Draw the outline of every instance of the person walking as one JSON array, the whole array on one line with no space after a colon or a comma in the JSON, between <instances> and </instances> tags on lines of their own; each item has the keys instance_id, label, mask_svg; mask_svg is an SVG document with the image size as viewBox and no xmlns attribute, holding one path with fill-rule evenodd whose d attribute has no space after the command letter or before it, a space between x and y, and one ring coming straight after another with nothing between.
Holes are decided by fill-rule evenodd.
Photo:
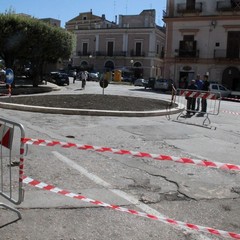
<instances>
[{"instance_id":1,"label":"person walking","mask_svg":"<svg viewBox=\"0 0 240 240\"><path fill-rule=\"evenodd\" d=\"M202 82L200 74L197 74L196 79L197 90L200 91L202 90L203 86L203 80ZM198 98L196 99L197 105L196 111L199 111L200 107L200 98Z\"/></svg>"},{"instance_id":2,"label":"person walking","mask_svg":"<svg viewBox=\"0 0 240 240\"><path fill-rule=\"evenodd\" d=\"M189 114L192 114L190 113L195 114L195 110L196 98L194 97L186 97L187 101L187 115L185 116L190 117L192 116ZM196 86L196 82L193 78L193 80L191 80L190 84L187 88L187 89L192 90L193 90L193 91L198 89L197 84Z\"/></svg>"},{"instance_id":3,"label":"person walking","mask_svg":"<svg viewBox=\"0 0 240 240\"><path fill-rule=\"evenodd\" d=\"M85 89L86 83L86 81L88 77L87 71L83 71L81 76L82 82L82 89Z\"/></svg>"},{"instance_id":4,"label":"person walking","mask_svg":"<svg viewBox=\"0 0 240 240\"><path fill-rule=\"evenodd\" d=\"M74 84L77 78L77 71L75 69L73 72L73 82Z\"/></svg>"},{"instance_id":5,"label":"person walking","mask_svg":"<svg viewBox=\"0 0 240 240\"><path fill-rule=\"evenodd\" d=\"M204 116L204 115L207 111L207 99L203 98L202 97L201 106L201 112L197 115L200 116ZM202 91L209 91L209 86L210 84L208 80L208 75L204 75L204 77Z\"/></svg>"}]
</instances>

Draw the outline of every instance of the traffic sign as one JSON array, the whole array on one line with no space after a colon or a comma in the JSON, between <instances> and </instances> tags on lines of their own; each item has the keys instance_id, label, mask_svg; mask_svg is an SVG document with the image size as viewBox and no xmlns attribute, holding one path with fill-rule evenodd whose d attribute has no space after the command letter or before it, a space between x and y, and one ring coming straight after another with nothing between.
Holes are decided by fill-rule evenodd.
<instances>
[{"instance_id":1,"label":"traffic sign","mask_svg":"<svg viewBox=\"0 0 240 240\"><path fill-rule=\"evenodd\" d=\"M106 88L107 87L109 83L107 79L101 79L99 83L102 88Z\"/></svg>"},{"instance_id":2,"label":"traffic sign","mask_svg":"<svg viewBox=\"0 0 240 240\"><path fill-rule=\"evenodd\" d=\"M8 84L12 84L14 80L14 73L12 69L8 68L6 70L6 83Z\"/></svg>"}]
</instances>

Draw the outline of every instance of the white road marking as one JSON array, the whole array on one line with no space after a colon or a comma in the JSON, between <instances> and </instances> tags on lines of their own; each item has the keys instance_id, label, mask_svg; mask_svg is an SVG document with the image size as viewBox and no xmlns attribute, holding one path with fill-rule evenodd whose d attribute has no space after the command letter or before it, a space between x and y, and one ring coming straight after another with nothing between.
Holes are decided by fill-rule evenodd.
<instances>
[{"instance_id":1,"label":"white road marking","mask_svg":"<svg viewBox=\"0 0 240 240\"><path fill-rule=\"evenodd\" d=\"M60 160L65 163L69 166L78 171L85 176L97 184L105 187L110 191L115 194L124 199L135 205L146 213L158 216L162 218L169 218L167 217L156 210L141 202L133 196L121 190L115 189L112 186L112 185L93 174L89 172L84 168L75 162L56 151L52 151L53 154ZM212 239L206 237L206 235L202 235L202 234L196 231L194 231L182 226L175 226L171 226L174 227L178 229L184 230L184 233L191 233L198 234L199 239L195 239L198 240L210 240Z\"/></svg>"}]
</instances>

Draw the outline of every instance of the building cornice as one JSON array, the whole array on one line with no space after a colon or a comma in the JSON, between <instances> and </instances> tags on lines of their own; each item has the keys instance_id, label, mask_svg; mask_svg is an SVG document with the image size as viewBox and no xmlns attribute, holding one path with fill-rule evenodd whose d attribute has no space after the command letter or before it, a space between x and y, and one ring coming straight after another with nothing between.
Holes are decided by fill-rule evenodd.
<instances>
[{"instance_id":1,"label":"building cornice","mask_svg":"<svg viewBox=\"0 0 240 240\"><path fill-rule=\"evenodd\" d=\"M240 20L240 15L235 15L229 16L223 15L212 15L210 16L190 16L178 17L180 16L172 17L166 17L162 20L164 20L164 22L169 22L167 23L174 22L182 22L197 21L201 21L218 20Z\"/></svg>"},{"instance_id":2,"label":"building cornice","mask_svg":"<svg viewBox=\"0 0 240 240\"><path fill-rule=\"evenodd\" d=\"M227 29L225 30L232 29L240 29L240 25L223 25L223 28Z\"/></svg>"},{"instance_id":3,"label":"building cornice","mask_svg":"<svg viewBox=\"0 0 240 240\"><path fill-rule=\"evenodd\" d=\"M193 33L197 34L195 33L199 32L199 29L179 29L179 32L184 33L189 33L189 32Z\"/></svg>"}]
</instances>

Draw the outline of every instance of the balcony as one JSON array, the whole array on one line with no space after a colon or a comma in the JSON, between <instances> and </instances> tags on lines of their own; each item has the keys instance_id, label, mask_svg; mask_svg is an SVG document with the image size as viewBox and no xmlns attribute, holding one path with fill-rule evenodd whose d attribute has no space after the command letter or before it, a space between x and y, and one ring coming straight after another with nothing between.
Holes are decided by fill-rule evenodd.
<instances>
[{"instance_id":1,"label":"balcony","mask_svg":"<svg viewBox=\"0 0 240 240\"><path fill-rule=\"evenodd\" d=\"M175 57L180 58L199 58L199 50L191 50L191 51L183 49L176 49L175 52Z\"/></svg>"},{"instance_id":2,"label":"balcony","mask_svg":"<svg viewBox=\"0 0 240 240\"><path fill-rule=\"evenodd\" d=\"M123 51L115 51L110 54L106 51L96 51L95 55L98 56L109 56L114 57L112 56L119 57L125 57L127 56L127 52Z\"/></svg>"},{"instance_id":3,"label":"balcony","mask_svg":"<svg viewBox=\"0 0 240 240\"><path fill-rule=\"evenodd\" d=\"M229 50L223 49L214 49L214 59L223 60L228 60L239 61L240 57L240 52L235 49L227 49Z\"/></svg>"},{"instance_id":4,"label":"balcony","mask_svg":"<svg viewBox=\"0 0 240 240\"><path fill-rule=\"evenodd\" d=\"M86 52L78 51L77 54L77 56L89 56L93 54L90 52Z\"/></svg>"},{"instance_id":5,"label":"balcony","mask_svg":"<svg viewBox=\"0 0 240 240\"><path fill-rule=\"evenodd\" d=\"M133 50L130 51L130 56L133 57L145 57L145 53L143 52L137 52Z\"/></svg>"},{"instance_id":6,"label":"balcony","mask_svg":"<svg viewBox=\"0 0 240 240\"><path fill-rule=\"evenodd\" d=\"M185 4L177 4L177 13L182 13L180 14L189 13L201 13L202 11L202 2L198 3L196 3L192 6L188 6L188 5L184 3Z\"/></svg>"},{"instance_id":7,"label":"balcony","mask_svg":"<svg viewBox=\"0 0 240 240\"><path fill-rule=\"evenodd\" d=\"M226 58L226 50L224 49L214 49L214 58L216 59L223 58L221 59Z\"/></svg>"},{"instance_id":8,"label":"balcony","mask_svg":"<svg viewBox=\"0 0 240 240\"><path fill-rule=\"evenodd\" d=\"M217 11L223 12L230 11L240 11L240 0L231 0L227 1L219 1L218 0L217 5L216 7Z\"/></svg>"}]
</instances>

